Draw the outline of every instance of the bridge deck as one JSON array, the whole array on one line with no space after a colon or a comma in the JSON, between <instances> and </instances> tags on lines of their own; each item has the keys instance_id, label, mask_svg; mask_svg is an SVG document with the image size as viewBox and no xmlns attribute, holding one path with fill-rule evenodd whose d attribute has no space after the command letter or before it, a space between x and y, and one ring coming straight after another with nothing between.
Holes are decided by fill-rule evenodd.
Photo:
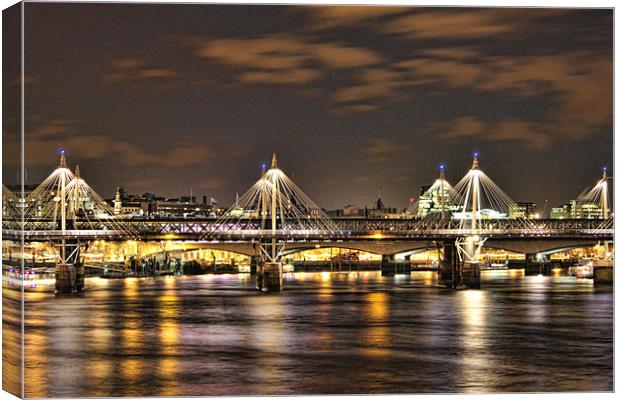
<instances>
[{"instance_id":1,"label":"bridge deck","mask_svg":"<svg viewBox=\"0 0 620 400\"><path fill-rule=\"evenodd\" d=\"M243 227L217 225L214 217L205 219L117 219L118 224L127 230L79 229L81 221L74 222L76 229L62 231L57 229L14 229L18 221L3 221L3 239L8 240L41 241L66 239L93 240L99 239L110 240L193 240L216 241L248 241L275 238L279 240L304 241L323 240L402 240L446 240L471 235L471 229L461 229L455 220L441 221L430 226L426 221L418 219L379 219L345 218L335 220L339 230L333 231L325 231L301 229L293 226L288 229L279 229L274 232L269 229L260 229L260 221L246 220ZM481 236L498 239L530 238L539 240L547 238L587 238L605 240L613 240L613 227L609 227L601 220L531 220L525 227L523 221L503 219L505 220L489 220L479 229L475 233ZM36 221L37 227L41 225L41 221ZM86 221L82 226L86 227Z\"/></svg>"}]
</instances>

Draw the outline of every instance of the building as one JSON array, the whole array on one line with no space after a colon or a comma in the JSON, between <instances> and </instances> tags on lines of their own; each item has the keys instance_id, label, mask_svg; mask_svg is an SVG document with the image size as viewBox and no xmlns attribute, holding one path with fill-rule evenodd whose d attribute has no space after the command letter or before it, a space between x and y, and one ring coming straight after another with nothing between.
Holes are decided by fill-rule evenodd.
<instances>
[{"instance_id":1,"label":"building","mask_svg":"<svg viewBox=\"0 0 620 400\"><path fill-rule=\"evenodd\" d=\"M365 209L360 208L357 206L351 204L345 205L342 209L330 210L325 213L332 218L348 218L365 217L366 214Z\"/></svg>"},{"instance_id":2,"label":"building","mask_svg":"<svg viewBox=\"0 0 620 400\"><path fill-rule=\"evenodd\" d=\"M21 184L7 185L5 186L18 198L18 204L17 209L23 210L27 214L32 217L41 217L44 212L44 205L49 204L56 194L50 190L41 191L35 202L29 202L26 205L26 200L30 194L40 186L40 182L39 184L25 184L23 187L24 198L21 198L21 194L22 188Z\"/></svg>"},{"instance_id":3,"label":"building","mask_svg":"<svg viewBox=\"0 0 620 400\"><path fill-rule=\"evenodd\" d=\"M507 214L495 210L489 209L482 209L477 212L477 219L507 219ZM460 219L471 220L473 212L469 211L461 211L455 212L452 215L454 219Z\"/></svg>"},{"instance_id":4,"label":"building","mask_svg":"<svg viewBox=\"0 0 620 400\"><path fill-rule=\"evenodd\" d=\"M586 202L579 200L571 200L571 201L560 206L552 208L550 217L553 219L603 219L603 209L597 204Z\"/></svg>"},{"instance_id":5,"label":"building","mask_svg":"<svg viewBox=\"0 0 620 400\"><path fill-rule=\"evenodd\" d=\"M163 217L207 217L211 215L212 206L208 204L202 204L196 203L194 196L190 199L186 197L182 197L177 199L177 198L162 200L158 200L151 202L149 215Z\"/></svg>"},{"instance_id":6,"label":"building","mask_svg":"<svg viewBox=\"0 0 620 400\"><path fill-rule=\"evenodd\" d=\"M571 204L567 203L558 207L554 207L551 209L550 216L551 219L569 219L570 217L570 205Z\"/></svg>"},{"instance_id":7,"label":"building","mask_svg":"<svg viewBox=\"0 0 620 400\"><path fill-rule=\"evenodd\" d=\"M384 218L388 219L397 218L405 218L405 210L397 208L386 207L383 202L379 194L379 196L372 209L365 208L364 213L367 218Z\"/></svg>"},{"instance_id":8,"label":"building","mask_svg":"<svg viewBox=\"0 0 620 400\"><path fill-rule=\"evenodd\" d=\"M203 195L203 203L196 203L196 196L183 196L179 198L164 198L151 193L145 193L141 196L131 195L127 194L124 190L125 189L118 187L114 198L111 202L114 208L115 215L126 217L173 217L177 218L198 217L207 217L220 215L222 211L212 204L206 202L207 197Z\"/></svg>"},{"instance_id":9,"label":"building","mask_svg":"<svg viewBox=\"0 0 620 400\"><path fill-rule=\"evenodd\" d=\"M418 201L418 207L416 215L419 217L424 217L432 213L441 213L442 211L448 215L459 210L459 206L452 204L452 200L450 192L450 184L441 185L441 181L437 180L434 185L424 185L420 187L420 197Z\"/></svg>"},{"instance_id":10,"label":"building","mask_svg":"<svg viewBox=\"0 0 620 400\"><path fill-rule=\"evenodd\" d=\"M536 203L530 202L518 202L513 204L509 207L508 218L515 219L519 218L524 219L535 219L539 217L536 211L536 207L537 207Z\"/></svg>"},{"instance_id":11,"label":"building","mask_svg":"<svg viewBox=\"0 0 620 400\"><path fill-rule=\"evenodd\" d=\"M591 203L575 200L570 201L571 206L570 219L603 219L603 210L599 205Z\"/></svg>"}]
</instances>

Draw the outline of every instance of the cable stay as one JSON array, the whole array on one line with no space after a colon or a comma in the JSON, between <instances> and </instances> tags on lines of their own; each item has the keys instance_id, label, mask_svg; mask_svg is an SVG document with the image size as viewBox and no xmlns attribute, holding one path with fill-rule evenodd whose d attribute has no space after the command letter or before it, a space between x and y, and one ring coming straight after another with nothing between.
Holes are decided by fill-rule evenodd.
<instances>
[{"instance_id":1,"label":"cable stay","mask_svg":"<svg viewBox=\"0 0 620 400\"><path fill-rule=\"evenodd\" d=\"M316 203L295 184L282 170L278 168L276 155L274 153L270 169L265 171L265 164L263 166L260 179L234 203L213 226L207 237L214 233L230 232L253 231L264 236L279 236L286 237L294 234L299 235L307 234L311 235L332 234L338 231L337 226Z\"/></svg>"}]
</instances>

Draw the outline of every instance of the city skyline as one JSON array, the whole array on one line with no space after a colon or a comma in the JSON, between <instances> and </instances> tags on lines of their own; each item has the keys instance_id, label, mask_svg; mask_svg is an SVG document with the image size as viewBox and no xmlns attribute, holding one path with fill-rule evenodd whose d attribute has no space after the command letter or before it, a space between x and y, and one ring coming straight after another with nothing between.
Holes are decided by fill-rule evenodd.
<instances>
[{"instance_id":1,"label":"city skyline","mask_svg":"<svg viewBox=\"0 0 620 400\"><path fill-rule=\"evenodd\" d=\"M26 153L29 184L39 182L56 164L57 149L66 147L72 165L79 163L85 177L104 198L111 198L119 185L131 193L153 192L170 198L193 191L229 204L253 183L263 164L277 151L282 167L322 208L335 209L350 203L365 206L375 201L380 186L385 204L405 208L410 197L419 197L419 188L434 181L439 163L447 164L447 179L455 184L469 168L472 151L481 151L481 167L516 201L531 201L542 205L549 198L549 208L576 198L584 188L594 185L604 164L613 176L611 93L611 10L348 7L246 6L240 14L235 6L207 5L95 5L27 3L26 38ZM4 183L16 182L15 145L19 137L16 118L5 118ZM15 83L4 90L19 90ZM5 84L16 79L6 75Z\"/></svg>"},{"instance_id":2,"label":"city skyline","mask_svg":"<svg viewBox=\"0 0 620 400\"><path fill-rule=\"evenodd\" d=\"M531 209L532 216L523 218L543 218L560 219L569 218L570 210L573 202L596 205L599 212L602 211L599 204L602 200L598 196L597 189L604 180L609 185L608 166L603 166L601 170L602 176L596 183L585 188L579 195L567 200L560 204L550 204L546 201L542 204L526 201L514 201L514 199L505 199L514 202L501 206L488 204L490 210L497 211L504 208L507 213L512 207L527 207ZM153 191L148 190L142 193L129 192L122 186L117 186L113 197L106 196L107 202L113 204L119 199L135 201L144 200L152 201L177 202L181 204L212 205L223 210L236 207L240 195L245 195L247 190L234 193L235 200L230 202L222 202L208 194L194 192L191 187L187 193L181 193L171 196L164 196ZM426 214L419 214L417 210L419 201L431 201L425 206L432 206L432 197L438 195L430 193L437 184L443 179L453 192L453 188L445 178L446 163L442 163L437 167L438 174L437 179L433 185L421 185L417 197L411 197L406 205L398 204L384 204L382 197L383 186L378 188L377 197L369 204L356 204L349 202L339 207L329 209L320 207L326 211L341 211L349 207L357 207L361 210L379 210L383 209L391 214L404 216L406 214L421 216ZM74 170L77 176L79 169L79 164L72 165L66 160L67 150L62 147L58 153L61 165ZM480 152L472 153L473 164L470 168L478 169ZM25 185L24 189L27 194L42 184L37 183ZM463 187L468 185L466 181L469 174L465 174L458 182L452 182ZM260 174L264 177L268 164L260 163ZM8 189L18 193L20 184L13 185L9 184ZM553 212L568 213L564 216L554 216ZM81 179L88 180L86 177L80 176ZM276 153L271 156L276 160ZM495 190L503 190L497 186ZM251 186L247 192L252 191ZM54 170L53 175L58 170ZM597 198L592 198L593 194ZM595 215L594 218L601 217Z\"/></svg>"}]
</instances>

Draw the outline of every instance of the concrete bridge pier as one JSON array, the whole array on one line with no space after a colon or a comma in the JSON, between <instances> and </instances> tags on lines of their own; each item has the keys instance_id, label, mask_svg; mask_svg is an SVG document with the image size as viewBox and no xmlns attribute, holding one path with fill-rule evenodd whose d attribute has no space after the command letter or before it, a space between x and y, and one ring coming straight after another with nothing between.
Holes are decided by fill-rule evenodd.
<instances>
[{"instance_id":1,"label":"concrete bridge pier","mask_svg":"<svg viewBox=\"0 0 620 400\"><path fill-rule=\"evenodd\" d=\"M55 272L55 294L71 294L78 293L84 290L85 282L85 268L83 264L60 263L56 265Z\"/></svg>"},{"instance_id":2,"label":"concrete bridge pier","mask_svg":"<svg viewBox=\"0 0 620 400\"><path fill-rule=\"evenodd\" d=\"M64 254L66 262L57 263L55 270L55 294L71 294L78 293L84 290L85 284L85 268L80 259L80 244L76 241L65 241L65 243L61 245L61 250Z\"/></svg>"},{"instance_id":3,"label":"concrete bridge pier","mask_svg":"<svg viewBox=\"0 0 620 400\"><path fill-rule=\"evenodd\" d=\"M461 274L459 261L456 247L454 241L444 242L442 246L442 250L443 256L439 264L439 278L446 288L455 289L457 288L460 282Z\"/></svg>"},{"instance_id":4,"label":"concrete bridge pier","mask_svg":"<svg viewBox=\"0 0 620 400\"><path fill-rule=\"evenodd\" d=\"M544 275L545 270L544 269L544 263L542 263L536 259L536 254L525 254L524 265L524 271L526 276L537 275Z\"/></svg>"},{"instance_id":5,"label":"concrete bridge pier","mask_svg":"<svg viewBox=\"0 0 620 400\"><path fill-rule=\"evenodd\" d=\"M396 255L382 255L381 268L381 272L382 276L393 276L397 274L411 274L411 265L408 259L403 262L397 262L395 256Z\"/></svg>"},{"instance_id":6,"label":"concrete bridge pier","mask_svg":"<svg viewBox=\"0 0 620 400\"><path fill-rule=\"evenodd\" d=\"M395 257L392 255L382 255L381 264L381 275L384 276L392 276L396 274L396 268Z\"/></svg>"},{"instance_id":7,"label":"concrete bridge pier","mask_svg":"<svg viewBox=\"0 0 620 400\"><path fill-rule=\"evenodd\" d=\"M258 265L260 261L258 257L256 256L252 256L250 262L250 274L252 275L256 275L257 273L257 265Z\"/></svg>"},{"instance_id":8,"label":"concrete bridge pier","mask_svg":"<svg viewBox=\"0 0 620 400\"><path fill-rule=\"evenodd\" d=\"M480 265L478 262L466 261L462 264L461 275L462 282L467 288L472 289L480 289L481 285L480 280Z\"/></svg>"},{"instance_id":9,"label":"concrete bridge pier","mask_svg":"<svg viewBox=\"0 0 620 400\"><path fill-rule=\"evenodd\" d=\"M613 269L613 261L609 260L606 262L600 262L596 263L593 267L593 280L595 286L604 286L613 285L614 276Z\"/></svg>"},{"instance_id":10,"label":"concrete bridge pier","mask_svg":"<svg viewBox=\"0 0 620 400\"><path fill-rule=\"evenodd\" d=\"M282 291L282 281L283 271L282 264L278 262L265 262L257 265L256 278L256 289L264 292L271 291Z\"/></svg>"}]
</instances>

